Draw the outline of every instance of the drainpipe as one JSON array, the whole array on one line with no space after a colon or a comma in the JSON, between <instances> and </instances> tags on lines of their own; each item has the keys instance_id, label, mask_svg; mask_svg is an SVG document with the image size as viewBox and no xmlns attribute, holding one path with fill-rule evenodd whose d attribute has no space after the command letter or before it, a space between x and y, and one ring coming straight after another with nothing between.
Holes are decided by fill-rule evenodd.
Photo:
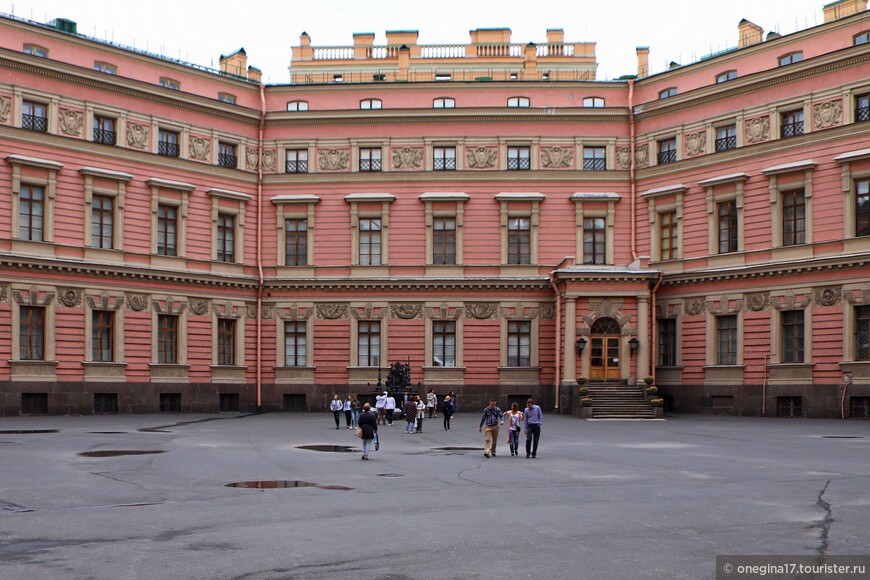
<instances>
[{"instance_id":1,"label":"drainpipe","mask_svg":"<svg viewBox=\"0 0 870 580\"><path fill-rule=\"evenodd\" d=\"M636 131L634 110L633 105L634 83L634 79L629 79L628 82L629 89L628 100L630 131L630 206L631 213L630 228L630 241L632 260L637 262L638 258L636 247L636 161L635 157L636 137Z\"/></svg>"},{"instance_id":2,"label":"drainpipe","mask_svg":"<svg viewBox=\"0 0 870 580\"><path fill-rule=\"evenodd\" d=\"M258 275L256 326L256 396L258 413L262 411L262 301L264 290L264 281L262 251L262 233L263 169L263 143L266 108L264 89L264 84L260 83L259 88L261 104L261 110L258 137L257 197L257 234L256 251Z\"/></svg>"}]
</instances>

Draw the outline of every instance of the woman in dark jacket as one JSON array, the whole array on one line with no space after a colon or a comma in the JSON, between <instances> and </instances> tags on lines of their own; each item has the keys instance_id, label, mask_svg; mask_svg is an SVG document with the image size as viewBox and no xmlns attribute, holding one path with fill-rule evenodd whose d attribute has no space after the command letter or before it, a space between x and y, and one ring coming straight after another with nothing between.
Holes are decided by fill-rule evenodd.
<instances>
[{"instance_id":1,"label":"woman in dark jacket","mask_svg":"<svg viewBox=\"0 0 870 580\"><path fill-rule=\"evenodd\" d=\"M451 418L455 411L455 407L452 399L449 394L448 396L445 396L442 406L443 420L443 425L445 430L450 430L450 422Z\"/></svg>"},{"instance_id":2,"label":"woman in dark jacket","mask_svg":"<svg viewBox=\"0 0 870 580\"><path fill-rule=\"evenodd\" d=\"M365 460L369 459L368 455L374 439L378 430L377 425L377 419L376 415L370 412L370 406L367 402L363 408L363 413L359 416L358 427L362 429L362 444L363 446L361 459Z\"/></svg>"}]
</instances>

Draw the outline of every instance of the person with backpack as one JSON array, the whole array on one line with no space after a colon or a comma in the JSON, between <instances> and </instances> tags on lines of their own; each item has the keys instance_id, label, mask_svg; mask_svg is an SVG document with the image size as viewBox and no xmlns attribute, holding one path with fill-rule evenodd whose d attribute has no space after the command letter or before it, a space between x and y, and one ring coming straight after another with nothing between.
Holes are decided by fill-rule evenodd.
<instances>
[{"instance_id":1,"label":"person with backpack","mask_svg":"<svg viewBox=\"0 0 870 580\"><path fill-rule=\"evenodd\" d=\"M450 430L450 422L451 418L455 411L455 407L451 398L449 395L446 395L442 404L443 422L444 430Z\"/></svg>"}]
</instances>

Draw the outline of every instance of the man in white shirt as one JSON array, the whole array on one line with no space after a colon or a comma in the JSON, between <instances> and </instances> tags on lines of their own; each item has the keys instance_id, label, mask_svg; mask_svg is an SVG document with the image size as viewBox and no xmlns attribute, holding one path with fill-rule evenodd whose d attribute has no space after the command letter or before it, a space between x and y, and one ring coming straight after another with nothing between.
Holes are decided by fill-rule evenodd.
<instances>
[{"instance_id":1,"label":"man in white shirt","mask_svg":"<svg viewBox=\"0 0 870 580\"><path fill-rule=\"evenodd\" d=\"M394 425L393 424L393 418L394 412L396 408L396 402L394 397L390 393L386 399L384 409L387 421L390 426Z\"/></svg>"},{"instance_id":2,"label":"man in white shirt","mask_svg":"<svg viewBox=\"0 0 870 580\"><path fill-rule=\"evenodd\" d=\"M385 419L385 406L387 398L387 392L385 391L381 394L377 395L375 401L375 405L377 413L377 419L376 424L386 424Z\"/></svg>"}]
</instances>

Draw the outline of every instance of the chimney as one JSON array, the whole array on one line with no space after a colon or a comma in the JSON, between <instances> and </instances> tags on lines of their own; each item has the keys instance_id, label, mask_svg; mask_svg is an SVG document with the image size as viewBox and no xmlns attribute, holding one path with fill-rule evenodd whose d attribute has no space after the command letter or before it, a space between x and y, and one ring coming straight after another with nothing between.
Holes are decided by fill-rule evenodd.
<instances>
[{"instance_id":1,"label":"chimney","mask_svg":"<svg viewBox=\"0 0 870 580\"><path fill-rule=\"evenodd\" d=\"M374 43L375 37L375 33L353 33L354 53L354 59L365 59L369 58Z\"/></svg>"},{"instance_id":2,"label":"chimney","mask_svg":"<svg viewBox=\"0 0 870 580\"><path fill-rule=\"evenodd\" d=\"M763 41L763 29L759 26L745 19L744 19L739 22L738 29L739 35L738 48L742 48L760 43Z\"/></svg>"},{"instance_id":3,"label":"chimney","mask_svg":"<svg viewBox=\"0 0 870 580\"><path fill-rule=\"evenodd\" d=\"M650 48L645 46L636 47L637 61L637 78L646 78L649 74L649 64L648 64Z\"/></svg>"},{"instance_id":4,"label":"chimney","mask_svg":"<svg viewBox=\"0 0 870 580\"><path fill-rule=\"evenodd\" d=\"M225 74L235 75L241 77L246 77L247 56L243 47L236 52L226 56L221 55L220 60L220 71Z\"/></svg>"},{"instance_id":5,"label":"chimney","mask_svg":"<svg viewBox=\"0 0 870 580\"><path fill-rule=\"evenodd\" d=\"M530 78L537 73L537 48L535 44L530 42L524 47L524 57L523 70L526 75L526 78Z\"/></svg>"},{"instance_id":6,"label":"chimney","mask_svg":"<svg viewBox=\"0 0 870 580\"><path fill-rule=\"evenodd\" d=\"M826 23L854 14L867 10L867 0L839 0L823 6L824 22Z\"/></svg>"},{"instance_id":7,"label":"chimney","mask_svg":"<svg viewBox=\"0 0 870 580\"><path fill-rule=\"evenodd\" d=\"M248 80L260 83L262 78L262 74L261 70L255 67L249 66L247 70L247 76Z\"/></svg>"},{"instance_id":8,"label":"chimney","mask_svg":"<svg viewBox=\"0 0 870 580\"><path fill-rule=\"evenodd\" d=\"M563 29L547 29L547 43L552 45L553 44L564 44L564 33Z\"/></svg>"}]
</instances>

